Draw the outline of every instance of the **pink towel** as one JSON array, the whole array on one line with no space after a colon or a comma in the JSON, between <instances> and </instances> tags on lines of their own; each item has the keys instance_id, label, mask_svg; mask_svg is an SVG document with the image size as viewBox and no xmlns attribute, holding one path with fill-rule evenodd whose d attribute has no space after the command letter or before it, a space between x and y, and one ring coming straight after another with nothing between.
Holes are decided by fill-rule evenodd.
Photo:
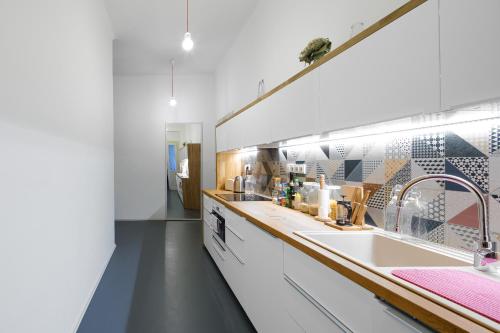
<instances>
[{"instance_id":1,"label":"pink towel","mask_svg":"<svg viewBox=\"0 0 500 333\"><path fill-rule=\"evenodd\" d=\"M446 269L398 269L390 272L395 276L407 281L429 291L467 308L494 321L500 323L500 282L495 281L471 273L458 270Z\"/></svg>"}]
</instances>

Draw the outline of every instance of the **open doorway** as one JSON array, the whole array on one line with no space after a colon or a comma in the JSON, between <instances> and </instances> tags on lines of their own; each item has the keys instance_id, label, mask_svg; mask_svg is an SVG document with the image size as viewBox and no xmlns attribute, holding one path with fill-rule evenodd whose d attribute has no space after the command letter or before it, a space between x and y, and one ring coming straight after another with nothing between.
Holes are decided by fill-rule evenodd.
<instances>
[{"instance_id":1,"label":"open doorway","mask_svg":"<svg viewBox=\"0 0 500 333\"><path fill-rule=\"evenodd\" d=\"M166 190L167 209L166 214L167 220L197 220L201 219L201 182L202 130L202 123L167 123L166 128Z\"/></svg>"}]
</instances>

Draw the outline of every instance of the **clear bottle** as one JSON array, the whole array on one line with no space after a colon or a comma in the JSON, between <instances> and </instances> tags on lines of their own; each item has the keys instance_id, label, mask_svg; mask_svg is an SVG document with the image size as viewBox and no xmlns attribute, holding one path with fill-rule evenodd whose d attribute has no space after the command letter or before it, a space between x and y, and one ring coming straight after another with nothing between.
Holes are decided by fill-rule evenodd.
<instances>
[{"instance_id":1,"label":"clear bottle","mask_svg":"<svg viewBox=\"0 0 500 333\"><path fill-rule=\"evenodd\" d=\"M397 197L400 192L402 189L402 185L397 184L393 188L391 192L391 199L388 204L385 211L385 222L384 229L387 231L395 232L396 221L397 203Z\"/></svg>"},{"instance_id":2,"label":"clear bottle","mask_svg":"<svg viewBox=\"0 0 500 333\"><path fill-rule=\"evenodd\" d=\"M400 223L401 227L401 233L403 238L410 238L425 239L427 236L426 226L424 221L421 219L424 207L421 201L421 192L414 189L409 192L404 204L404 209L403 209Z\"/></svg>"}]
</instances>

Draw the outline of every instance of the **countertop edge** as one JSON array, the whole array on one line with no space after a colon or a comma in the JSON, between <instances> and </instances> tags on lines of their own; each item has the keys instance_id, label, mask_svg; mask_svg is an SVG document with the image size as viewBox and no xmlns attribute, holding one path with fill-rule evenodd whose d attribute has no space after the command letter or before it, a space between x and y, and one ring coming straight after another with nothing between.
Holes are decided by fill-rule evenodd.
<instances>
[{"instance_id":1,"label":"countertop edge","mask_svg":"<svg viewBox=\"0 0 500 333\"><path fill-rule=\"evenodd\" d=\"M228 202L216 196L217 193L230 193L225 191L203 189L203 193L240 216L244 217L250 222L282 240L297 249L378 296L390 304L438 331L455 332L496 332L495 328L459 313L453 309L438 303L434 300L402 285L398 284L355 263L334 254L302 239L297 236L284 233Z\"/></svg>"}]
</instances>

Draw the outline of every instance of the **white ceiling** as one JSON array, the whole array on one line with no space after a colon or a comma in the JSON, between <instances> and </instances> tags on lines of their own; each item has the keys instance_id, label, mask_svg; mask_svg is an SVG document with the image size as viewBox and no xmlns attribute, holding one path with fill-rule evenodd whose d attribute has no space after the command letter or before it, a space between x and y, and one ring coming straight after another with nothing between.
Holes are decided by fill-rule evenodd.
<instances>
[{"instance_id":1,"label":"white ceiling","mask_svg":"<svg viewBox=\"0 0 500 333\"><path fill-rule=\"evenodd\" d=\"M186 0L105 0L116 37L114 48L114 71L118 74L157 74L170 73L170 59L175 59L177 73L186 74L213 72L223 56L255 7L257 0L190 0L190 30L196 47L188 54L182 50L181 46L186 24Z\"/></svg>"}]
</instances>

